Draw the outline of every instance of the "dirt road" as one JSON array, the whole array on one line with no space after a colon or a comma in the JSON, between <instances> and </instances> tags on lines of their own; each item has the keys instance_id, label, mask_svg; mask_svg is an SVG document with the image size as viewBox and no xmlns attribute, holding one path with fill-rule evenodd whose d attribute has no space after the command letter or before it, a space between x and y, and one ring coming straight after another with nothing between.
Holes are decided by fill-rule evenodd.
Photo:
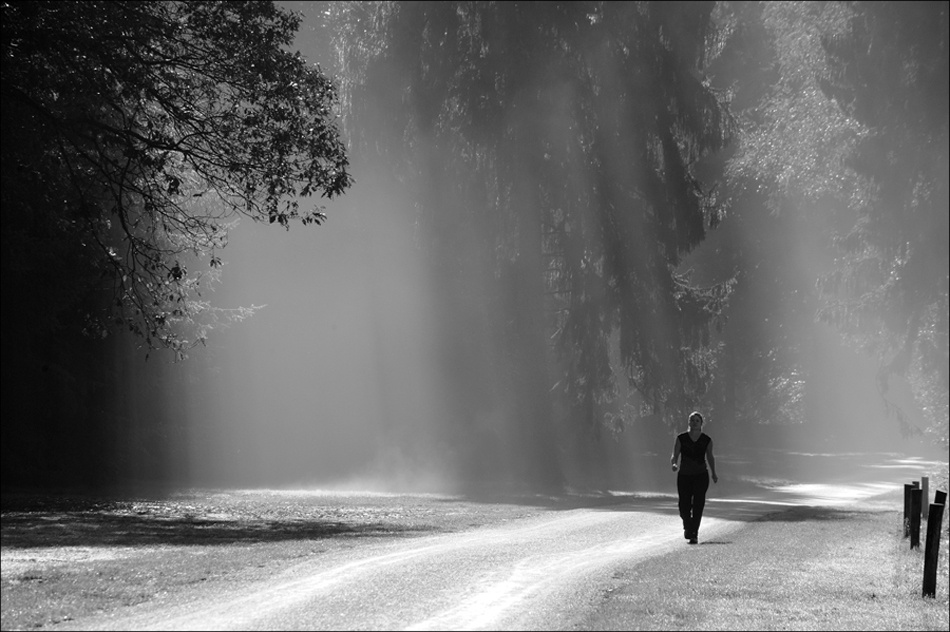
<instances>
[{"instance_id":1,"label":"dirt road","mask_svg":"<svg viewBox=\"0 0 950 632\"><path fill-rule=\"evenodd\" d=\"M519 520L514 523L467 532L385 542L339 551L300 563L261 585L253 585L178 606L146 607L134 615L86 622L81 629L196 630L257 629L556 629L600 595L615 569L686 546L675 517L670 515L668 498L651 501L642 499L605 510L578 509ZM703 540L721 538L744 523L710 516L703 525ZM746 520L754 510L750 505L743 513ZM763 514L770 508L760 505Z\"/></svg>"},{"instance_id":2,"label":"dirt road","mask_svg":"<svg viewBox=\"0 0 950 632\"><path fill-rule=\"evenodd\" d=\"M328 508L358 520L394 515L407 507L430 523L451 519L468 521L479 511L481 523L458 527L451 531L405 537L321 538L286 527L265 526L258 535L277 540L265 543L273 553L310 542L334 542L331 546L294 555L292 563L256 564L264 569L252 576L235 572L219 573L215 581L199 581L167 591L161 590L132 605L54 621L56 629L215 630L238 629L566 629L587 618L616 584L623 571L649 559L690 548L682 535L673 497L668 494L616 494L609 503L529 508L457 505L450 498L413 496L379 498L312 491L266 501L314 516ZM892 459L875 465L876 477L867 474L831 485L812 482L787 482L755 487L721 484L713 487L696 549L729 542L731 535L763 516L795 506L867 504L869 499L894 489L894 478L919 475L921 462ZM158 554L169 549L185 556L188 569L203 564L212 569L224 560L238 559L235 569L247 566L245 540L227 540L220 524L231 524L238 509L260 513L264 505L258 492L227 492L205 499L206 525L214 537L200 546L128 547L133 563L115 577L116 581L132 580L130 573L149 575L148 587L177 572ZM4 579L24 558L36 568L44 547L8 547L15 539L7 534L15 522L5 516ZM83 588L91 572L77 572L61 580L76 583L70 598L87 599L92 591ZM89 550L102 523L102 517L78 538ZM4 584L5 614L22 593ZM244 539L251 530L246 520L239 531ZM199 511L193 499L183 506L191 512ZM175 523L172 533L181 534L183 523ZM143 540L142 534L130 535L132 543ZM66 551L80 547L60 546L55 550ZM127 535L129 522L121 522Z\"/></svg>"},{"instance_id":3,"label":"dirt road","mask_svg":"<svg viewBox=\"0 0 950 632\"><path fill-rule=\"evenodd\" d=\"M198 630L257 629L283 630L302 629L446 629L467 630L562 629L594 608L618 570L687 547L670 497L631 497L629 502L598 508L583 508L547 513L470 531L383 542L340 550L303 561L264 582L210 595L179 605L157 604L130 615L85 622L81 629ZM701 534L703 545L725 541L731 532L781 507L777 500L719 499L711 499ZM800 502L807 491L809 505L854 503L882 491L872 484L824 489L809 487L775 493L788 495L782 502Z\"/></svg>"}]
</instances>

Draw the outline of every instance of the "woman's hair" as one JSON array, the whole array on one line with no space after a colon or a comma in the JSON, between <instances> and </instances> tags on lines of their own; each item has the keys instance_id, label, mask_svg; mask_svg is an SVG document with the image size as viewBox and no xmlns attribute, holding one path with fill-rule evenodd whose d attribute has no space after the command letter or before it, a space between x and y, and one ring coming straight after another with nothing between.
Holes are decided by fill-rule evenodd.
<instances>
[{"instance_id":1,"label":"woman's hair","mask_svg":"<svg viewBox=\"0 0 950 632\"><path fill-rule=\"evenodd\" d=\"M700 423L704 423L704 420L702 414L697 411L693 411L689 416L688 420L691 421L695 418L699 420Z\"/></svg>"}]
</instances>

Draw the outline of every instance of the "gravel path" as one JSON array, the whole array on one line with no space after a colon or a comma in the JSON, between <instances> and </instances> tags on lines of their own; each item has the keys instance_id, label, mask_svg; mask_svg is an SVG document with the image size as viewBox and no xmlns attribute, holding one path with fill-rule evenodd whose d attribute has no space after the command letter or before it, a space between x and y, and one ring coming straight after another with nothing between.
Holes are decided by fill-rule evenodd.
<instances>
[{"instance_id":1,"label":"gravel path","mask_svg":"<svg viewBox=\"0 0 950 632\"><path fill-rule=\"evenodd\" d=\"M319 491L191 491L165 498L112 501L4 496L2 561L3 629L377 629L599 629L614 621L650 622L650 617L630 609L612 597L628 594L632 569L652 568L651 580L663 581L664 560L676 560L690 550L711 558L763 525L762 517L782 514L795 507L874 507L868 500L894 488L893 478L917 475L926 463L894 460L876 467L884 481L862 476L833 486L787 481L757 482L726 480L712 489L698 548L683 541L672 495L652 493L477 500L430 494L383 494ZM772 547L764 530L758 539ZM679 627L668 621L657 627Z\"/></svg>"},{"instance_id":2,"label":"gravel path","mask_svg":"<svg viewBox=\"0 0 950 632\"><path fill-rule=\"evenodd\" d=\"M604 586L618 569L678 550L686 546L671 507L671 498L632 498L627 502L606 507L547 512L490 526L453 533L367 543L359 547L343 548L304 560L265 580L239 584L224 584L182 604L152 602L118 615L113 614L63 627L69 629L201 630L384 629L560 629L596 603ZM705 538L719 539L742 527L755 509L748 507L739 521L710 517L702 529ZM772 509L760 503L758 513L763 515Z\"/></svg>"}]
</instances>

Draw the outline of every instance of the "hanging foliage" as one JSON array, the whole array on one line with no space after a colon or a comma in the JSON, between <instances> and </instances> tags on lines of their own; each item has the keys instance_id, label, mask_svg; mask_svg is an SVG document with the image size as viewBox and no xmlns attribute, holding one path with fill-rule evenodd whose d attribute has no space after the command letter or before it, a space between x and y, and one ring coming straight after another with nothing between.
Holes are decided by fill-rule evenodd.
<instances>
[{"instance_id":1,"label":"hanging foliage","mask_svg":"<svg viewBox=\"0 0 950 632\"><path fill-rule=\"evenodd\" d=\"M6 306L13 302L53 330L76 317L87 334L103 337L116 326L130 329L152 348L169 348L179 352L204 339L213 324L246 316L254 309L224 310L212 306L204 293L217 278L228 230L238 214L287 227L292 220L320 224L326 217L320 208L300 209L299 196L339 196L351 183L346 155L333 114L337 93L329 78L288 49L301 19L269 2L109 2L7 2L2 7L3 57L3 284Z\"/></svg>"},{"instance_id":2,"label":"hanging foliage","mask_svg":"<svg viewBox=\"0 0 950 632\"><path fill-rule=\"evenodd\" d=\"M574 418L596 429L612 409L618 368L638 391L652 413L674 419L696 403L709 386L715 361L707 332L720 316L731 284L699 289L675 272L680 262L720 219L716 202L694 175L697 161L727 144L733 129L722 95L711 89L702 72L715 39L710 18L714 3L582 2L335 3L330 11L337 30L348 128L356 131L356 142L388 159L418 200L418 222L422 234L436 237L423 243L455 292L463 292L472 269L486 268L497 284L518 288L516 301L488 291L481 298L496 305L500 363L515 367L498 374L543 375L539 398L562 392ZM619 349L620 367L609 361L611 347Z\"/></svg>"}]
</instances>

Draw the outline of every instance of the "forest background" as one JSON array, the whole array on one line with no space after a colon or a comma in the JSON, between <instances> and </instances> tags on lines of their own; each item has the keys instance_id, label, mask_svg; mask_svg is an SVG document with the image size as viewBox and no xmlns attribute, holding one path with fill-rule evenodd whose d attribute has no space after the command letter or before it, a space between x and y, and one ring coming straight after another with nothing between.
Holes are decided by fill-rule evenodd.
<instances>
[{"instance_id":1,"label":"forest background","mask_svg":"<svg viewBox=\"0 0 950 632\"><path fill-rule=\"evenodd\" d=\"M434 3L4 3L3 7L2 279L3 487L236 484L281 485L373 474L390 485L617 488L646 480L690 410L703 410L720 445L846 450L896 449L895 437L948 448L948 378L948 6L946 2ZM259 248L236 244L251 276L284 253L259 230L233 222L244 215L271 232L331 231L342 213L355 217L335 239L357 232L367 249L334 250L334 265L285 272L284 293L321 298L318 277L332 276L357 297L334 325L305 310L290 335L314 352L298 364L263 323L275 305L225 308L209 287L229 285L222 254L230 236L251 235ZM256 355L231 353L240 330L255 340Z\"/></svg>"}]
</instances>

